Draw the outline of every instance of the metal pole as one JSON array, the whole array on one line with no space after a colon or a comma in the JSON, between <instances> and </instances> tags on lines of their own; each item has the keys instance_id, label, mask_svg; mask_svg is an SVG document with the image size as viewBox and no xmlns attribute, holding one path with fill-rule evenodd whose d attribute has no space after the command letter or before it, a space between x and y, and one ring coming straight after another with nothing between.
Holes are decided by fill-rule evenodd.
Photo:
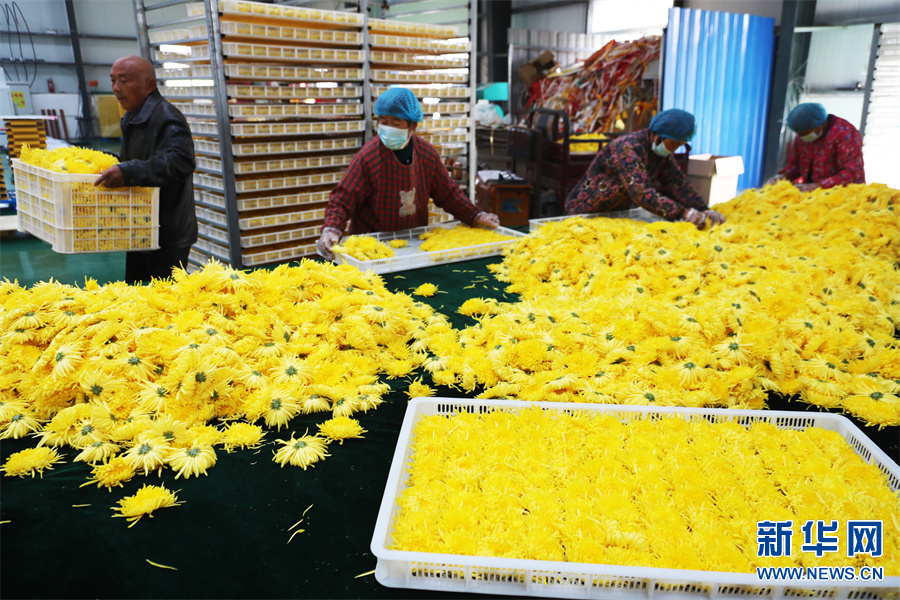
<instances>
[{"instance_id":1,"label":"metal pole","mask_svg":"<svg viewBox=\"0 0 900 600\"><path fill-rule=\"evenodd\" d=\"M66 0L65 4L69 27L75 65L81 99L81 128L82 137L88 138L93 136L92 100L87 87L77 27L77 23L72 0Z\"/></svg>"},{"instance_id":2,"label":"metal pole","mask_svg":"<svg viewBox=\"0 0 900 600\"><path fill-rule=\"evenodd\" d=\"M364 59L363 66L363 99L364 121L364 141L367 142L371 140L373 136L373 127L372 123L373 111L371 77L371 69L369 57L371 55L369 27L368 23L369 19L369 4L368 0L360 0L359 8L363 15L362 38L362 46Z\"/></svg>"},{"instance_id":3,"label":"metal pole","mask_svg":"<svg viewBox=\"0 0 900 600\"><path fill-rule=\"evenodd\" d=\"M144 0L133 0L134 4L137 35L141 56L148 60L152 61L149 39L148 26L146 8Z\"/></svg>"},{"instance_id":4,"label":"metal pole","mask_svg":"<svg viewBox=\"0 0 900 600\"><path fill-rule=\"evenodd\" d=\"M881 24L875 24L874 26L870 56L866 81L862 117L861 115L860 136L864 139L872 87L874 78L875 66L879 48L881 33Z\"/></svg>"},{"instance_id":5,"label":"metal pole","mask_svg":"<svg viewBox=\"0 0 900 600\"><path fill-rule=\"evenodd\" d=\"M815 1L785 0L782 7L782 14L777 38L769 105L768 127L766 132L763 168L763 180L776 174L778 170L785 109L789 83L792 75L790 66L799 59L794 50L794 28L812 24L815 11ZM799 54L806 54L808 50L808 41L804 48L799 50Z\"/></svg>"},{"instance_id":6,"label":"metal pole","mask_svg":"<svg viewBox=\"0 0 900 600\"><path fill-rule=\"evenodd\" d=\"M239 216L237 204L231 129L228 110L227 83L224 69L223 50L220 32L218 0L204 0L206 12L206 20L211 68L214 82L214 97L216 110L219 145L221 160L231 265L239 270L243 265L240 243Z\"/></svg>"},{"instance_id":7,"label":"metal pole","mask_svg":"<svg viewBox=\"0 0 900 600\"><path fill-rule=\"evenodd\" d=\"M475 182L477 167L477 153L475 113L477 82L476 72L477 68L477 56L478 0L470 0L469 9L469 19L468 28L470 41L469 74L470 97L469 99L470 109L469 113L468 142L468 194L471 201L475 204Z\"/></svg>"}]
</instances>

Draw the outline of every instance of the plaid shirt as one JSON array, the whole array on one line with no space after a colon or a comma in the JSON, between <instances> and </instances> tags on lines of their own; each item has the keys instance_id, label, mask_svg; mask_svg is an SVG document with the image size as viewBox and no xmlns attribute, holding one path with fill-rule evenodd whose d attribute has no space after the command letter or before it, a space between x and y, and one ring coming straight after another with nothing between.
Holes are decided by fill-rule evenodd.
<instances>
[{"instance_id":1,"label":"plaid shirt","mask_svg":"<svg viewBox=\"0 0 900 600\"><path fill-rule=\"evenodd\" d=\"M581 214L591 212L609 212L633 208L637 205L668 220L678 220L688 208L706 210L709 206L691 187L672 156L660 157L652 151L649 129L642 130L619 137L602 148L584 175L566 199L565 206L567 214Z\"/></svg>"},{"instance_id":2,"label":"plaid shirt","mask_svg":"<svg viewBox=\"0 0 900 600\"><path fill-rule=\"evenodd\" d=\"M470 226L480 211L450 177L435 147L420 137L413 136L414 151L412 165L403 165L377 137L368 142L355 156L342 179L331 192L324 219L324 226L342 231L350 218L350 234L400 230L428 225L428 199Z\"/></svg>"},{"instance_id":3,"label":"plaid shirt","mask_svg":"<svg viewBox=\"0 0 900 600\"><path fill-rule=\"evenodd\" d=\"M862 148L862 139L859 131L849 122L834 115L829 115L825 129L821 136L812 143L804 142L796 137L789 150L787 164L780 172L784 177L796 183L818 183L824 188L856 183L865 184L865 179Z\"/></svg>"}]
</instances>

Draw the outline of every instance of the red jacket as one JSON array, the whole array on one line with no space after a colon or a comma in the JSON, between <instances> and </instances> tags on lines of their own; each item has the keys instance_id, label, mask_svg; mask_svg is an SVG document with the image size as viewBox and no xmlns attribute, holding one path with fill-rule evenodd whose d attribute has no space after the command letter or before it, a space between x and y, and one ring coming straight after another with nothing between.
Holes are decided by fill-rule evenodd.
<instances>
[{"instance_id":1,"label":"red jacket","mask_svg":"<svg viewBox=\"0 0 900 600\"><path fill-rule=\"evenodd\" d=\"M363 146L353 159L341 181L331 192L324 219L324 226L342 231L350 219L350 234L398 230L424 226L428 223L428 199L433 199L434 203L467 224L472 224L479 211L451 178L435 147L420 137L413 136L411 141L414 145L413 162L409 166L401 164L394 154L376 137Z\"/></svg>"},{"instance_id":2,"label":"red jacket","mask_svg":"<svg viewBox=\"0 0 900 600\"><path fill-rule=\"evenodd\" d=\"M787 164L780 172L784 177L797 183L818 183L824 188L856 183L865 184L865 179L862 149L862 139L858 130L849 122L834 115L828 115L826 123L826 128L818 139L808 144L796 137L789 150Z\"/></svg>"}]
</instances>

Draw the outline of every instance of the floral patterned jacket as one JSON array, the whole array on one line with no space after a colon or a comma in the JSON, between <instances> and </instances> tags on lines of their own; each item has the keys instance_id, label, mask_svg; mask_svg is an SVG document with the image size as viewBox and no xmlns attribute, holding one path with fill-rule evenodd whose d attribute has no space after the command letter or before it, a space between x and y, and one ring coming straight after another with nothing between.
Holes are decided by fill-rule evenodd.
<instances>
[{"instance_id":1,"label":"floral patterned jacket","mask_svg":"<svg viewBox=\"0 0 900 600\"><path fill-rule=\"evenodd\" d=\"M849 122L834 115L828 115L825 131L818 139L810 143L804 142L797 137L790 147L787 164L780 172L785 178L797 183L818 183L824 188L855 183L865 184L865 179L862 148L862 139L859 131Z\"/></svg>"},{"instance_id":2,"label":"floral patterned jacket","mask_svg":"<svg viewBox=\"0 0 900 600\"><path fill-rule=\"evenodd\" d=\"M706 210L709 206L691 187L672 156L660 157L651 150L649 129L643 129L636 132L619 137L602 148L584 175L566 199L565 207L568 214L625 210L639 206L668 220L678 220L688 208Z\"/></svg>"}]
</instances>

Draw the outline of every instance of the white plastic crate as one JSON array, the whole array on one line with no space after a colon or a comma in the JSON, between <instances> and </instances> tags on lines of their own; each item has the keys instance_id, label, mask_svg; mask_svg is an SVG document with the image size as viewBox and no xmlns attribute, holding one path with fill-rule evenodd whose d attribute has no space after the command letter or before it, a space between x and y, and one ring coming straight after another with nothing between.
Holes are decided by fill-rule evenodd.
<instances>
[{"instance_id":1,"label":"white plastic crate","mask_svg":"<svg viewBox=\"0 0 900 600\"><path fill-rule=\"evenodd\" d=\"M444 144L437 144L436 147L441 157L454 157L466 155L468 151L468 146L464 143L446 143Z\"/></svg>"},{"instance_id":2,"label":"white plastic crate","mask_svg":"<svg viewBox=\"0 0 900 600\"><path fill-rule=\"evenodd\" d=\"M229 242L227 230L220 229L220 228L203 223L198 223L198 233L209 238L227 245Z\"/></svg>"},{"instance_id":3,"label":"white plastic crate","mask_svg":"<svg viewBox=\"0 0 900 600\"><path fill-rule=\"evenodd\" d=\"M222 20L220 24L220 30L222 34L249 38L258 38L264 40L270 40L300 42L313 42L321 44L354 45L361 45L362 35L359 31L342 31L292 27ZM204 24L190 29L193 37L206 35L206 28Z\"/></svg>"},{"instance_id":4,"label":"white plastic crate","mask_svg":"<svg viewBox=\"0 0 900 600\"><path fill-rule=\"evenodd\" d=\"M456 26L430 24L393 20L370 18L368 24L371 32L375 32L396 33L405 35L438 38L455 38L459 37L459 30Z\"/></svg>"},{"instance_id":5,"label":"white plastic crate","mask_svg":"<svg viewBox=\"0 0 900 600\"><path fill-rule=\"evenodd\" d=\"M198 249L212 256L225 263L230 263L230 254L228 248L214 242L201 238L193 245Z\"/></svg>"},{"instance_id":6,"label":"white plastic crate","mask_svg":"<svg viewBox=\"0 0 900 600\"><path fill-rule=\"evenodd\" d=\"M148 32L149 41L154 44L169 43L176 43L180 41L183 41L192 37L189 29L184 28L180 29L160 30L152 30Z\"/></svg>"},{"instance_id":7,"label":"white plastic crate","mask_svg":"<svg viewBox=\"0 0 900 600\"><path fill-rule=\"evenodd\" d=\"M15 177L19 212L26 217L19 220L19 228L51 244L54 251L61 253L84 253L158 249L159 209L159 188L127 187L113 189L93 186L96 175L58 173L13 159L12 166Z\"/></svg>"},{"instance_id":8,"label":"white plastic crate","mask_svg":"<svg viewBox=\"0 0 900 600\"><path fill-rule=\"evenodd\" d=\"M283 61L344 64L349 63L362 63L364 59L364 52L360 50L307 48L294 46L278 46L267 44L256 44L233 42L224 42L222 46L222 52L224 57L235 57L247 59ZM208 56L208 48L205 55L204 52L192 53L192 57L199 57Z\"/></svg>"},{"instance_id":9,"label":"white plastic crate","mask_svg":"<svg viewBox=\"0 0 900 600\"><path fill-rule=\"evenodd\" d=\"M305 257L312 257L316 252L316 244L305 244L297 246L275 250L251 253L243 253L242 256L243 261L246 266L251 266L295 260Z\"/></svg>"},{"instance_id":10,"label":"white plastic crate","mask_svg":"<svg viewBox=\"0 0 900 600\"><path fill-rule=\"evenodd\" d=\"M195 207L196 216L201 219L214 223L222 227L227 227L227 215L220 211L198 206Z\"/></svg>"},{"instance_id":11,"label":"white plastic crate","mask_svg":"<svg viewBox=\"0 0 900 600\"><path fill-rule=\"evenodd\" d=\"M191 64L185 63L182 67L162 68L156 68L156 72L157 78L165 80L174 79L211 78L212 76L211 66L207 64Z\"/></svg>"},{"instance_id":12,"label":"white plastic crate","mask_svg":"<svg viewBox=\"0 0 900 600\"><path fill-rule=\"evenodd\" d=\"M206 190L195 188L195 200L218 208L223 211L226 210L225 201L224 197Z\"/></svg>"},{"instance_id":13,"label":"white plastic crate","mask_svg":"<svg viewBox=\"0 0 900 600\"><path fill-rule=\"evenodd\" d=\"M321 234L322 222L316 224L289 230L277 232L253 234L254 233L241 233L241 246L245 248L250 248L273 244L298 241L317 237Z\"/></svg>"},{"instance_id":14,"label":"white plastic crate","mask_svg":"<svg viewBox=\"0 0 900 600\"><path fill-rule=\"evenodd\" d=\"M535 403L505 400L486 400L430 397L413 399L408 405L391 465L370 548L377 559L375 577L383 586L449 592L500 594L516 596L631 600L664 599L668 600L723 599L746 600L776 600L786 597L875 599L896 600L900 577L888 577L879 582L760 581L755 574L684 570L456 555L390 550L394 520L399 510L397 501L409 477L408 467L414 458L412 447L414 429L421 416L450 415L459 412L482 413L494 411L512 412L537 407L554 414L566 411L587 411L610 414L624 422L658 418L662 416L677 417L690 421L735 422L745 426L761 421L771 423L779 428L800 430L817 427L839 433L864 461L878 466L886 475L891 489L900 491L900 468L845 417L836 414L758 410L664 408L615 405L560 403Z\"/></svg>"},{"instance_id":15,"label":"white plastic crate","mask_svg":"<svg viewBox=\"0 0 900 600\"><path fill-rule=\"evenodd\" d=\"M195 171L193 175L193 182L195 186L201 186L222 192L224 191L224 183L221 175L217 175L198 172Z\"/></svg>"},{"instance_id":16,"label":"white plastic crate","mask_svg":"<svg viewBox=\"0 0 900 600\"><path fill-rule=\"evenodd\" d=\"M252 180L240 180L235 182L236 189L237 193L241 193L282 189L286 189L334 184L338 183L343 176L343 171L338 172L318 174L265 178ZM224 189L221 185L221 178L217 189Z\"/></svg>"},{"instance_id":17,"label":"white plastic crate","mask_svg":"<svg viewBox=\"0 0 900 600\"><path fill-rule=\"evenodd\" d=\"M327 202L329 198L329 191L321 191L319 192L311 192L299 194L289 194L259 198L243 199L238 198L238 210L242 212L247 211L276 208L293 207L298 207Z\"/></svg>"},{"instance_id":18,"label":"white plastic crate","mask_svg":"<svg viewBox=\"0 0 900 600\"><path fill-rule=\"evenodd\" d=\"M361 81L364 71L360 68L316 68L252 64L224 64L226 75L231 78L252 80L300 82L307 81Z\"/></svg>"},{"instance_id":19,"label":"white plastic crate","mask_svg":"<svg viewBox=\"0 0 900 600\"><path fill-rule=\"evenodd\" d=\"M468 84L469 77L467 73L446 73L438 71L434 72L425 72L423 73L417 72L395 71L380 69L372 70L372 81L380 83L432 83L455 84Z\"/></svg>"},{"instance_id":20,"label":"white plastic crate","mask_svg":"<svg viewBox=\"0 0 900 600\"><path fill-rule=\"evenodd\" d=\"M226 15L249 16L247 15L263 16L273 18L282 18L320 24L329 27L361 27L363 23L363 14L315 9L241 0L221 0L219 4L219 11ZM203 3L199 3L199 15L204 14ZM189 5L189 11L197 12L198 8L194 5Z\"/></svg>"},{"instance_id":21,"label":"white plastic crate","mask_svg":"<svg viewBox=\"0 0 900 600\"><path fill-rule=\"evenodd\" d=\"M381 47L407 49L413 49L419 52L424 52L440 54L463 53L468 53L471 47L469 42L465 42L442 40L435 40L422 37L416 37L397 35L374 34L370 36L370 44L374 47Z\"/></svg>"},{"instance_id":22,"label":"white plastic crate","mask_svg":"<svg viewBox=\"0 0 900 600\"><path fill-rule=\"evenodd\" d=\"M430 131L423 131L420 135L417 131L417 134L430 143L436 145L440 145L454 143L465 143L468 137L466 133L437 133Z\"/></svg>"},{"instance_id":23,"label":"white plastic crate","mask_svg":"<svg viewBox=\"0 0 900 600\"><path fill-rule=\"evenodd\" d=\"M240 118L310 118L329 119L359 116L364 112L362 103L324 104L309 104L291 103L289 104L228 104L229 116ZM198 105L211 107L213 116L215 114L215 105Z\"/></svg>"},{"instance_id":24,"label":"white plastic crate","mask_svg":"<svg viewBox=\"0 0 900 600\"><path fill-rule=\"evenodd\" d=\"M534 231L546 224L561 221L578 217L589 219L598 218L627 219L649 222L655 222L664 220L663 218L639 207L621 211L616 211L605 213L588 213L576 215L567 215L529 220L529 232Z\"/></svg>"},{"instance_id":25,"label":"white plastic crate","mask_svg":"<svg viewBox=\"0 0 900 600\"><path fill-rule=\"evenodd\" d=\"M324 218L325 210L324 208L315 209L270 215L242 218L239 220L240 230L245 231L267 227L304 223L312 221L320 221Z\"/></svg>"},{"instance_id":26,"label":"white plastic crate","mask_svg":"<svg viewBox=\"0 0 900 600\"><path fill-rule=\"evenodd\" d=\"M364 132L365 122L361 120L306 122L240 123L231 123L232 136L240 137L292 136L301 135L351 133ZM189 118L187 120L192 133L196 136L206 136L219 137L217 121Z\"/></svg>"},{"instance_id":27,"label":"white plastic crate","mask_svg":"<svg viewBox=\"0 0 900 600\"><path fill-rule=\"evenodd\" d=\"M248 143L232 144L232 152L234 156L258 156L348 150L355 150L361 147L363 141L358 137L352 138L335 138L320 140ZM194 139L195 151L216 156L221 156L220 143L214 140L200 139Z\"/></svg>"},{"instance_id":28,"label":"white plastic crate","mask_svg":"<svg viewBox=\"0 0 900 600\"><path fill-rule=\"evenodd\" d=\"M467 58L455 58L439 56L423 55L417 55L403 52L371 51L371 62L377 64L390 65L397 68L412 69L429 69L436 68L449 69L466 68L468 64Z\"/></svg>"},{"instance_id":29,"label":"white plastic crate","mask_svg":"<svg viewBox=\"0 0 900 600\"><path fill-rule=\"evenodd\" d=\"M179 85L179 80L172 79L166 82L161 90L161 94L168 100L181 98L200 99L210 99L214 97L215 93L213 86L199 86Z\"/></svg>"},{"instance_id":30,"label":"white plastic crate","mask_svg":"<svg viewBox=\"0 0 900 600\"><path fill-rule=\"evenodd\" d=\"M439 115L444 116L448 115L469 114L470 106L468 102L454 102L441 102L433 104L422 104L423 111L425 115ZM441 117L433 117L437 118Z\"/></svg>"},{"instance_id":31,"label":"white plastic crate","mask_svg":"<svg viewBox=\"0 0 900 600\"><path fill-rule=\"evenodd\" d=\"M320 156L304 158L268 160L245 162L233 162L233 173L238 174L265 173L300 170L317 168L334 167L340 167L349 165L354 155L337 155L335 156ZM197 156L197 167L221 173L222 169L221 160L201 156Z\"/></svg>"},{"instance_id":32,"label":"white plastic crate","mask_svg":"<svg viewBox=\"0 0 900 600\"><path fill-rule=\"evenodd\" d=\"M443 117L439 118L424 118L417 128L417 133L422 130L441 129L468 128L471 124L470 120L467 118L462 118Z\"/></svg>"},{"instance_id":33,"label":"white plastic crate","mask_svg":"<svg viewBox=\"0 0 900 600\"><path fill-rule=\"evenodd\" d=\"M408 246L395 249L393 257L370 260L360 260L344 254L335 253L335 263L340 264L346 263L363 271L372 271L377 274L415 269L499 255L507 248L516 243L517 239L527 234L503 227L497 227L494 231L500 234L509 236L515 239L437 251L423 251L419 248L425 241L419 239L418 235L440 228L452 229L460 224L457 220L440 224L389 232L366 234L384 243L396 239L408 239Z\"/></svg>"},{"instance_id":34,"label":"white plastic crate","mask_svg":"<svg viewBox=\"0 0 900 600\"><path fill-rule=\"evenodd\" d=\"M322 88L314 86L303 86L241 85L226 85L228 98L267 100L285 100L315 98L356 98L362 96L362 86L343 86L331 88Z\"/></svg>"},{"instance_id":35,"label":"white plastic crate","mask_svg":"<svg viewBox=\"0 0 900 600\"><path fill-rule=\"evenodd\" d=\"M445 99L450 99L469 98L471 88L466 87L437 84L435 85L407 85L401 86L408 89L415 94L417 98L425 98L429 97ZM386 91L391 86L379 85L372 85L372 90L373 98L376 98ZM434 111L440 105L436 104L424 105L428 107L426 112Z\"/></svg>"}]
</instances>

